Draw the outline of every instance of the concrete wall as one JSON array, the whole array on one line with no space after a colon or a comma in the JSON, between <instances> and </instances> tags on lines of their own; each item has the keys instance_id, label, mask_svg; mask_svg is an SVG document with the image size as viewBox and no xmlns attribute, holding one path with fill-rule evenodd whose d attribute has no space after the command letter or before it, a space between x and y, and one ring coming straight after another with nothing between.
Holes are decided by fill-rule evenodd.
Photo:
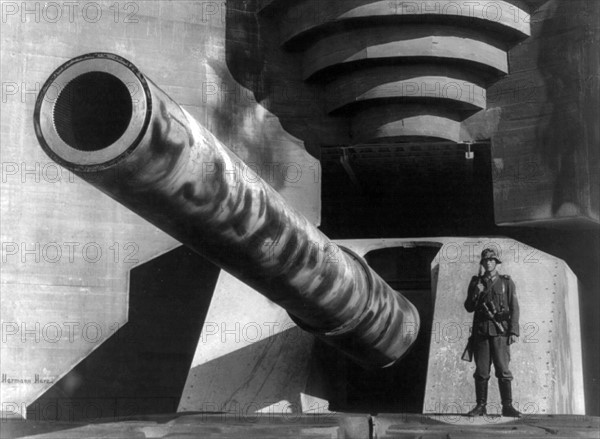
<instances>
[{"instance_id":1,"label":"concrete wall","mask_svg":"<svg viewBox=\"0 0 600 439\"><path fill-rule=\"evenodd\" d=\"M284 310L226 272L222 271L214 293L214 297L204 323L179 406L178 411L228 412L246 416L256 412L269 413L303 413L302 394L306 392L310 361L314 341L313 336L299 329Z\"/></svg>"},{"instance_id":2,"label":"concrete wall","mask_svg":"<svg viewBox=\"0 0 600 439\"><path fill-rule=\"evenodd\" d=\"M600 90L598 81L600 33L597 23L600 12L600 3L592 0L580 0L572 1L550 0L531 14L531 36L509 52L510 75L489 88L487 110L479 113L463 122L463 139L492 139L495 212L496 222L503 225L571 219L599 221L600 153L597 146L600 136L598 125L600 102Z\"/></svg>"},{"instance_id":3,"label":"concrete wall","mask_svg":"<svg viewBox=\"0 0 600 439\"><path fill-rule=\"evenodd\" d=\"M493 2L461 2L433 1L393 3L373 0L275 2L266 2L261 17L271 16L280 22L280 42L302 59L307 79L321 86L325 106L336 116L349 121L351 137L338 136L335 144L381 141L409 141L414 135L466 142L491 140L493 149L494 205L496 223L501 225L563 223L599 223L600 152L597 147L600 137L598 125L600 86L598 79L600 39L598 20L600 5L596 0L557 0ZM447 105L445 87L451 83L473 91L458 93L459 99ZM435 64L419 64L433 55ZM484 76L478 69L486 67Z\"/></svg>"},{"instance_id":4,"label":"concrete wall","mask_svg":"<svg viewBox=\"0 0 600 439\"><path fill-rule=\"evenodd\" d=\"M267 108L270 101L244 86L235 77L229 61L239 58L235 44L258 32L249 15L241 6L236 20L227 23L233 2L139 2L119 3L104 1L72 3L2 2L2 112L1 116L2 168L2 378L2 403L9 412L24 410L22 403L32 402L127 322L128 306L128 273L133 267L176 247L177 242L70 174L54 165L43 153L34 135L32 117L37 91L56 67L75 56L94 51L113 52L130 60L148 76L274 186L296 208L317 224L320 219L320 176L318 160L307 153L303 139L293 136ZM263 68L263 56L241 60L259 76ZM269 68L294 69L284 57Z\"/></svg>"}]
</instances>

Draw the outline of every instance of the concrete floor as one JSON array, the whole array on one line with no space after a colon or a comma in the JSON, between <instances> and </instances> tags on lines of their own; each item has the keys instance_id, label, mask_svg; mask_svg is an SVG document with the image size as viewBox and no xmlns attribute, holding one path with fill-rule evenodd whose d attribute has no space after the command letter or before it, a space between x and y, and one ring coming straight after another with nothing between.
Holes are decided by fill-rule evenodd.
<instances>
[{"instance_id":1,"label":"concrete floor","mask_svg":"<svg viewBox=\"0 0 600 439\"><path fill-rule=\"evenodd\" d=\"M239 438L283 439L288 438L334 439L461 438L502 437L511 438L600 438L600 417L559 415L529 416L517 420L500 417L484 417L473 419L457 414L431 415L399 414L370 415L364 414L337 414L314 416L281 415L269 414L238 416L222 414L196 414L184 415L157 415L120 420L113 422L85 424L81 423L20 421L11 420L2 422L1 438L24 437L54 439L85 438L164 438L168 437Z\"/></svg>"}]
</instances>

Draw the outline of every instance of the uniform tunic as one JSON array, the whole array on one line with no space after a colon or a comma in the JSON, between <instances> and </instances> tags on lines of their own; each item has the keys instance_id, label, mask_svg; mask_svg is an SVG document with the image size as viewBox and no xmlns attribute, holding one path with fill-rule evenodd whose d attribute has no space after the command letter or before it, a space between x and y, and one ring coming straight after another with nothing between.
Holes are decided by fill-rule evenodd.
<instances>
[{"instance_id":1,"label":"uniform tunic","mask_svg":"<svg viewBox=\"0 0 600 439\"><path fill-rule=\"evenodd\" d=\"M468 312L474 312L473 327L473 333L474 339L473 348L476 366L476 370L474 376L476 380L489 380L492 361L494 365L496 377L500 379L512 380L513 376L508 367L510 359L510 348L508 342L508 335L514 335L519 336L519 307L514 283L508 276L495 274L491 276L487 275L480 279L485 288L480 294L477 285L480 281L479 276L474 276L469 285L467 298L464 304L465 308ZM483 303L488 304L488 309L495 311L496 321L504 328L504 335L500 332L484 308Z\"/></svg>"}]
</instances>

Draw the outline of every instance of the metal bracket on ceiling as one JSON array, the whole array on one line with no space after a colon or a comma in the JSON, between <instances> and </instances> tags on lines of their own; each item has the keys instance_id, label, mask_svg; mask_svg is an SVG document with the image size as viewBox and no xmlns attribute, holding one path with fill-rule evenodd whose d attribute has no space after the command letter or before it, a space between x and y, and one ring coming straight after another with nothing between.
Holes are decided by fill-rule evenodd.
<instances>
[{"instance_id":1,"label":"metal bracket on ceiling","mask_svg":"<svg viewBox=\"0 0 600 439\"><path fill-rule=\"evenodd\" d=\"M465 154L465 158L468 160L473 160L474 158L474 153L471 149L473 142L463 142L463 144L466 144L467 148L467 150Z\"/></svg>"}]
</instances>

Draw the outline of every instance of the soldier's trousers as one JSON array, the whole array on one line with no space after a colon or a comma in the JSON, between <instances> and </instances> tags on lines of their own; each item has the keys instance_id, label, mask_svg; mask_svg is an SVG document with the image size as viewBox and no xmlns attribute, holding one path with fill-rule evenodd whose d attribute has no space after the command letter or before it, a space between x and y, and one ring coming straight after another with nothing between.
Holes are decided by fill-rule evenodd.
<instances>
[{"instance_id":1,"label":"soldier's trousers","mask_svg":"<svg viewBox=\"0 0 600 439\"><path fill-rule=\"evenodd\" d=\"M476 366L476 370L473 377L478 381L487 381L490 377L491 364L494 363L495 374L498 379L507 380L512 380L513 376L509 369L510 355L510 349L507 336L485 336L477 334L474 339L474 357Z\"/></svg>"}]
</instances>

